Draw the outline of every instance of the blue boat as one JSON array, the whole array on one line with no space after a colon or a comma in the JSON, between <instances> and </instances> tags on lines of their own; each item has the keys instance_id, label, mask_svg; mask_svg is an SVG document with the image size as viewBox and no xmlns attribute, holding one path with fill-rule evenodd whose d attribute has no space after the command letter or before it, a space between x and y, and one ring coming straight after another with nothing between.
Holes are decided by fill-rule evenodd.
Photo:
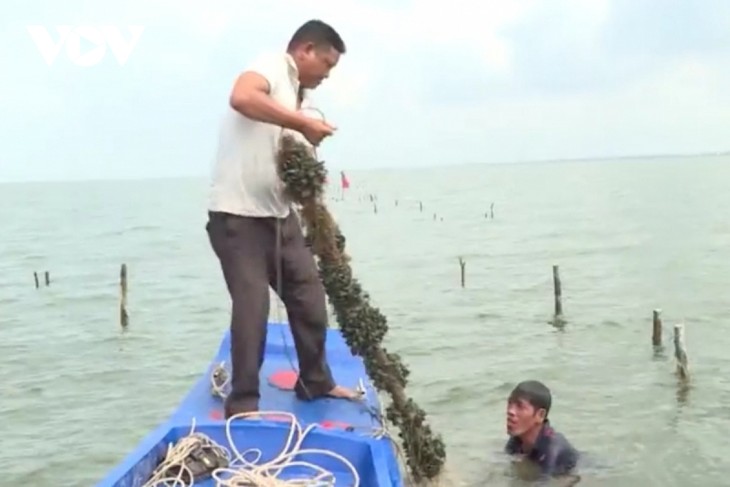
<instances>
[{"instance_id":1,"label":"blue boat","mask_svg":"<svg viewBox=\"0 0 730 487\"><path fill-rule=\"evenodd\" d=\"M319 477L321 483L305 485L323 485L374 487L403 487L401 466L398 460L398 448L383 426L380 400L367 375L362 359L352 355L338 329L328 329L327 355L335 380L344 386L361 389L364 398L360 402L326 398L308 402L298 400L291 389L295 380L297 359L288 325L272 323L268 327L264 364L261 371L261 395L259 416L225 420L223 414L223 398L218 392L228 393L228 385L222 383L220 374L230 376L230 334L226 332L215 357L206 371L183 400L176 411L162 424L146 436L97 486L104 487L183 486L192 484L188 482L148 484L156 469L166 457L168 450L192 433L204 435L227 451L229 466L194 482L195 486L235 485L231 481L217 482L236 474L240 486L245 475L263 475L285 480ZM286 444L291 431L295 440ZM241 453L245 463L236 458Z\"/></svg>"}]
</instances>

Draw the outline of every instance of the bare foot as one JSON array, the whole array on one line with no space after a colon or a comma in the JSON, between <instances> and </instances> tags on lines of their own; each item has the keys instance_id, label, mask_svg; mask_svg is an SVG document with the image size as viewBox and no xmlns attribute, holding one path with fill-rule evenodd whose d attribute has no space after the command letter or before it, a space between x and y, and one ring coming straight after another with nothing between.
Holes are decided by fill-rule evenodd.
<instances>
[{"instance_id":1,"label":"bare foot","mask_svg":"<svg viewBox=\"0 0 730 487\"><path fill-rule=\"evenodd\" d=\"M364 395L361 392L341 386L337 385L326 395L330 397L351 400L356 401L362 399Z\"/></svg>"}]
</instances>

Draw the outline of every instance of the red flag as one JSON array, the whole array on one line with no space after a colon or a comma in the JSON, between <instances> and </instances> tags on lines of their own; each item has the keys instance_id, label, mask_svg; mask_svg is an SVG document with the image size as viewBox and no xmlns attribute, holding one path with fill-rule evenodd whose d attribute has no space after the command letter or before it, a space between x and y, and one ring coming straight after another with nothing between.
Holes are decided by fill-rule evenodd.
<instances>
[{"instance_id":1,"label":"red flag","mask_svg":"<svg viewBox=\"0 0 730 487\"><path fill-rule=\"evenodd\" d=\"M342 189L345 189L349 188L350 184L344 172L345 171L341 171L341 185Z\"/></svg>"}]
</instances>

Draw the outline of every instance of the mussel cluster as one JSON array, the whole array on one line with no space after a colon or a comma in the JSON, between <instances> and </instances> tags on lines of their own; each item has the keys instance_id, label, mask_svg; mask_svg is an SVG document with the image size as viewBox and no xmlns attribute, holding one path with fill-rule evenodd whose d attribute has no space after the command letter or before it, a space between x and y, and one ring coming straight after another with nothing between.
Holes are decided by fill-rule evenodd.
<instances>
[{"instance_id":1,"label":"mussel cluster","mask_svg":"<svg viewBox=\"0 0 730 487\"><path fill-rule=\"evenodd\" d=\"M363 357L367 371L376 389L390 393L392 402L386 410L387 417L398 429L410 474L416 482L426 479L434 479L440 473L446 458L445 446L441 437L433 433L426 421L426 414L412 399L406 398L404 391L409 373L398 354L388 352L380 345L388 330L386 317L370 303L370 298L353 275L345 249L345 238L321 199L324 194L327 172L323 161L318 160L313 150L306 144L289 135L283 135L278 156L279 172L289 197L301 207L301 214L306 230L307 241L318 261L319 273L343 337L353 353Z\"/></svg>"}]
</instances>

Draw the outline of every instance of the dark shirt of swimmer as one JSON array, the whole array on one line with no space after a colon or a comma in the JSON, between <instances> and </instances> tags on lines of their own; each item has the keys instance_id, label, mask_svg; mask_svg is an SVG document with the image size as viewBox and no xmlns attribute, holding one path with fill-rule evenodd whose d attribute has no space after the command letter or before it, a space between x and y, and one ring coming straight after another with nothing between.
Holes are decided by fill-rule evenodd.
<instances>
[{"instance_id":1,"label":"dark shirt of swimmer","mask_svg":"<svg viewBox=\"0 0 730 487\"><path fill-rule=\"evenodd\" d=\"M511 455L519 455L533 462L539 467L541 474L541 479L571 474L576 467L578 459L578 452L561 433L554 430L550 424L548 418L552 400L550 391L543 383L536 381L526 381L517 385L508 398L507 413L507 432L510 437L505 447L506 452Z\"/></svg>"}]
</instances>

